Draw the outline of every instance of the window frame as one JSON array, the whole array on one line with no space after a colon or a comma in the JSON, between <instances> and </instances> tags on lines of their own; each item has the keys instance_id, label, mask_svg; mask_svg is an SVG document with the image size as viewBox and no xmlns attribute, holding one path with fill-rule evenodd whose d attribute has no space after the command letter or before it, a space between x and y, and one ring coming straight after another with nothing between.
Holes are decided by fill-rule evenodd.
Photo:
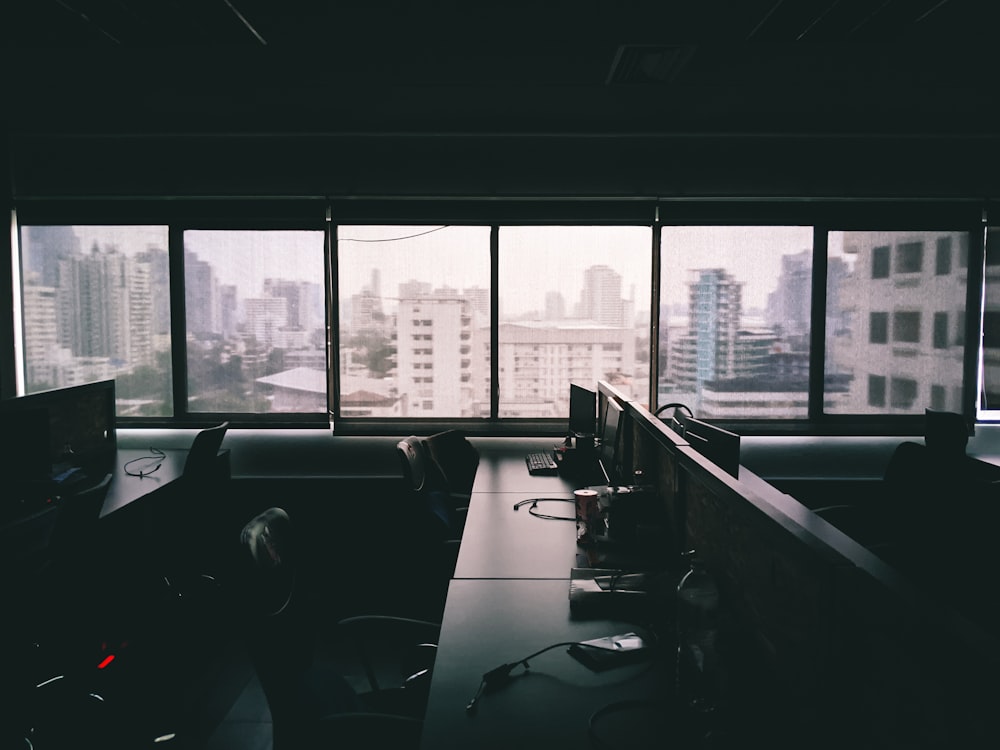
<instances>
[{"instance_id":1,"label":"window frame","mask_svg":"<svg viewBox=\"0 0 1000 750\"><path fill-rule=\"evenodd\" d=\"M427 224L486 224L491 228L492 322L491 352L496 352L497 306L496 232L501 225L637 225L651 228L650 394L644 399L654 408L659 354L660 227L672 225L805 225L813 227L813 283L810 352L809 415L807 419L765 420L722 420L718 423L747 435L788 434L914 434L922 418L909 415L824 414L822 366L825 358L826 238L829 231L919 230L949 227L969 233L967 247L952 247L952 268L965 268L968 276L963 333L967 342L981 340L984 233L981 204L973 201L927 202L680 200L633 198L617 200L563 199L456 200L452 199L331 199L319 196L293 199L230 198L211 200L151 198L140 200L61 199L16 201L12 215L12 238L28 225L167 225L169 229L170 284L174 414L166 418L122 417L119 424L130 427L202 427L228 418L235 427L332 427L339 434L393 434L409 431L427 432L456 427L478 434L561 434L560 420L497 419L497 358L491 355L493 376L491 418L484 420L380 420L339 416L339 372L336 231L341 223ZM185 355L185 323L182 236L189 229L251 230L298 229L325 230L326 346L329 408L326 414L241 414L188 412ZM970 422L991 417L978 411L978 347L965 347L963 412ZM23 361L5 351L0 364L5 396L11 396ZM6 276L5 284L20 285L20 280ZM10 250L21 254L16 238ZM928 271L926 247L923 268Z\"/></svg>"}]
</instances>

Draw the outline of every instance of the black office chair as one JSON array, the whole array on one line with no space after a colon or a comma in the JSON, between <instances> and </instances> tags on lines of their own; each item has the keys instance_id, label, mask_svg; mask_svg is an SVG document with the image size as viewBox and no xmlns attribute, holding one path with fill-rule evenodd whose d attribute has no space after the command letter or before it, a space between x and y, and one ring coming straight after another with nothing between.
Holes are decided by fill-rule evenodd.
<instances>
[{"instance_id":1,"label":"black office chair","mask_svg":"<svg viewBox=\"0 0 1000 750\"><path fill-rule=\"evenodd\" d=\"M480 459L479 453L462 431L451 429L431 435L424 439L428 456L440 473L445 486L452 497L456 506L467 506L472 490Z\"/></svg>"},{"instance_id":2,"label":"black office chair","mask_svg":"<svg viewBox=\"0 0 1000 750\"><path fill-rule=\"evenodd\" d=\"M220 471L218 460L219 451L229 425L228 421L218 425L201 430L194 437L185 460L181 477L167 488L168 498L160 497L151 507L150 527L155 554L154 567L182 596L189 589L204 590L211 585L211 579L218 578L225 562L220 556L225 540L231 538L233 523L238 528L243 519L233 518L234 510L224 471ZM185 543L178 545L176 539L183 539Z\"/></svg>"},{"instance_id":3,"label":"black office chair","mask_svg":"<svg viewBox=\"0 0 1000 750\"><path fill-rule=\"evenodd\" d=\"M427 514L417 520L423 523L425 532L445 542L456 541L461 538L468 509L469 492L454 491L447 476L432 452L429 439L410 436L399 441L396 445L405 485L411 490L413 497L412 508ZM440 443L436 446L440 455L444 450ZM471 491L471 479L467 484Z\"/></svg>"},{"instance_id":4,"label":"black office chair","mask_svg":"<svg viewBox=\"0 0 1000 750\"><path fill-rule=\"evenodd\" d=\"M214 476L215 463L218 453L229 426L228 421L213 427L204 429L197 433L189 450L184 466L183 475L184 479L205 479Z\"/></svg>"},{"instance_id":5,"label":"black office chair","mask_svg":"<svg viewBox=\"0 0 1000 750\"><path fill-rule=\"evenodd\" d=\"M244 575L238 607L246 613L248 649L271 712L275 750L294 750L317 747L415 747L418 742L433 654L426 641L435 640L440 626L429 622L387 617L355 617L341 622L339 637L348 638L353 651L360 633L368 638L392 635L395 643L409 641L425 658L411 677L388 689L379 683L367 651L362 656L372 690L356 692L345 678L340 665L324 664L317 656L318 629L304 598L296 593L300 571L300 550L290 518L282 508L273 507L257 515L244 526L241 536Z\"/></svg>"}]
</instances>

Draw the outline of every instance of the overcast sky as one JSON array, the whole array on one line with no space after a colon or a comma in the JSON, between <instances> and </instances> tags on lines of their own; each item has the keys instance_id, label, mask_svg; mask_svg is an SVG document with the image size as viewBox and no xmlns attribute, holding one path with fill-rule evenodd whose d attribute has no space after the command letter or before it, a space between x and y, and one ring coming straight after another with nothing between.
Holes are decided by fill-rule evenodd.
<instances>
[{"instance_id":1,"label":"overcast sky","mask_svg":"<svg viewBox=\"0 0 1000 750\"><path fill-rule=\"evenodd\" d=\"M540 308L546 291L562 291L568 308L578 301L585 268L606 263L622 276L622 295L627 299L635 295L636 311L648 308L650 228L646 227L501 227L501 278L505 310L510 313ZM381 269L381 294L386 298L396 296L399 284L414 279L461 289L490 286L489 226L340 226L339 231L339 272L342 291L349 297L370 283L372 266ZM666 227L663 238L663 296L670 304L687 300L688 268L724 267L744 283L745 306L762 307L776 283L783 255L812 248L812 227ZM222 231L198 230L186 232L186 246L202 259L212 263L221 283L236 284L243 298L260 293L260 279L270 277L323 283L323 233L318 231ZM97 240L102 246L113 243L128 255L151 246L166 248L166 227L79 227L74 227L85 251ZM831 232L831 244L840 236Z\"/></svg>"}]
</instances>

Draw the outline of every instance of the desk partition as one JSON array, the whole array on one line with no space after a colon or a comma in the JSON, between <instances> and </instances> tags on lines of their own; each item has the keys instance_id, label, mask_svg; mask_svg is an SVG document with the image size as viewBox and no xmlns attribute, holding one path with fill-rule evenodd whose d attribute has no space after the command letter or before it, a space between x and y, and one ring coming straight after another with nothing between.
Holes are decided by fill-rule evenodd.
<instances>
[{"instance_id":1,"label":"desk partition","mask_svg":"<svg viewBox=\"0 0 1000 750\"><path fill-rule=\"evenodd\" d=\"M992 713L982 688L1000 664L1000 644L996 635L959 614L946 590L922 591L865 548L848 539L809 509L742 466L733 477L660 425L648 411L630 402L633 465L653 475L668 517L678 524L676 550L695 548L717 578L737 650L741 695L750 704L764 693L769 697L753 709L778 721L801 720L788 723L786 738L808 731L807 745L862 744L869 747L936 747L981 745L995 735L984 717ZM949 643L943 650L931 644Z\"/></svg>"}]
</instances>

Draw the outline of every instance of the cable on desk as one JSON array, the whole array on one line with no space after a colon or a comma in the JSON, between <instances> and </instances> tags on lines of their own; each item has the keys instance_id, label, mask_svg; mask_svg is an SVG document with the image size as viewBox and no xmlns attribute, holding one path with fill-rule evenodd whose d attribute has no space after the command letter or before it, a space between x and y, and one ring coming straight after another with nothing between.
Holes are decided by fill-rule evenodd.
<instances>
[{"instance_id":1,"label":"cable on desk","mask_svg":"<svg viewBox=\"0 0 1000 750\"><path fill-rule=\"evenodd\" d=\"M510 682L510 673L518 666L523 666L526 670L530 669L529 660L539 655L555 648L576 646L590 648L601 651L606 650L591 643L574 641L556 643L545 647L527 656L509 663L502 664L484 673L475 694L466 707L466 711L471 715L475 712L476 705L486 687L493 687Z\"/></svg>"},{"instance_id":2,"label":"cable on desk","mask_svg":"<svg viewBox=\"0 0 1000 750\"><path fill-rule=\"evenodd\" d=\"M123 470L127 476L143 477L151 475L159 469L165 459L165 451L151 447L149 448L151 455L143 456L127 461L123 466ZM141 461L153 461L155 460L159 462L152 469L145 471L141 469L137 472L131 471L128 466Z\"/></svg>"},{"instance_id":3,"label":"cable on desk","mask_svg":"<svg viewBox=\"0 0 1000 750\"><path fill-rule=\"evenodd\" d=\"M576 503L575 499L542 497L523 500L514 504L513 508L515 512L525 505L530 504L529 509L529 513L535 517L547 520L577 521L576 516L570 517L547 514L538 511L537 506L537 502L555 502Z\"/></svg>"},{"instance_id":4,"label":"cable on desk","mask_svg":"<svg viewBox=\"0 0 1000 750\"><path fill-rule=\"evenodd\" d=\"M648 708L659 714L663 706L647 699L628 699L609 703L594 711L588 719L588 733L593 744L597 747L612 750L616 746L599 736L597 732L595 726L600 719L611 713L638 708Z\"/></svg>"}]
</instances>

